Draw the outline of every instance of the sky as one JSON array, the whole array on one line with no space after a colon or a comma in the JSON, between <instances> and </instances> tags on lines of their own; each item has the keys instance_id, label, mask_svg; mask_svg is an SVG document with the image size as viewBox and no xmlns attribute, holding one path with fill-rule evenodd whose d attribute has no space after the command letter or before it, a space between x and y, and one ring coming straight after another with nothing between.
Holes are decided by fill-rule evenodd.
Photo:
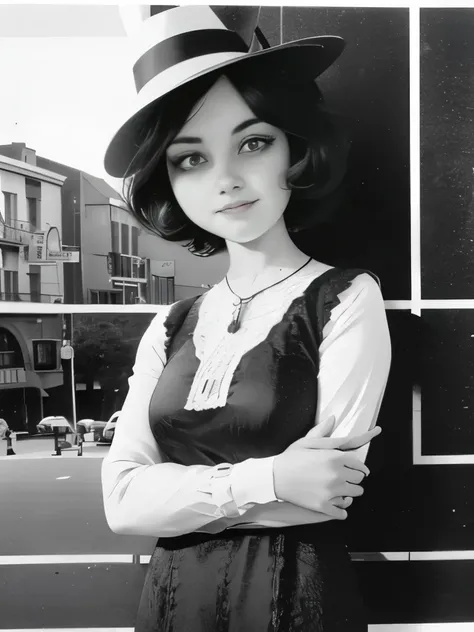
<instances>
[{"instance_id":1,"label":"sky","mask_svg":"<svg viewBox=\"0 0 474 632\"><path fill-rule=\"evenodd\" d=\"M104 179L117 190L122 190L120 181L108 176L103 167L103 157L108 141L122 122L136 94L131 71L132 61L118 7L113 5L12 5L0 4L0 69L1 85L0 110L0 144L23 142L42 156L81 169Z\"/></svg>"}]
</instances>

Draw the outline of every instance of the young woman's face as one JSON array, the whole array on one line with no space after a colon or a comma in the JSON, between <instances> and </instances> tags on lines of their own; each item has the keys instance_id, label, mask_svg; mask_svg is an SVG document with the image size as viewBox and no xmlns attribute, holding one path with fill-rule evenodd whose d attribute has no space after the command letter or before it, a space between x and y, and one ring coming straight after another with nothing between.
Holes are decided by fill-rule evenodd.
<instances>
[{"instance_id":1,"label":"young woman's face","mask_svg":"<svg viewBox=\"0 0 474 632\"><path fill-rule=\"evenodd\" d=\"M287 175L290 164L290 152L286 135L279 129L257 118L227 78L221 77L192 111L187 121L167 150L167 166L172 189L179 205L191 221L207 231L230 241L241 243L246 243L259 238L279 221L290 199L290 192L287 188Z\"/></svg>"}]
</instances>

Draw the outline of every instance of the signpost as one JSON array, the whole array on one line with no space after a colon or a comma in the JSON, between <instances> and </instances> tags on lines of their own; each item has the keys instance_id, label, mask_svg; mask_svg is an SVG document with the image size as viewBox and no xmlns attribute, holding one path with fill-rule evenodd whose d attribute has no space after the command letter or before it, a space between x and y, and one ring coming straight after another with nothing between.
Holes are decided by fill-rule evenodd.
<instances>
[{"instance_id":1,"label":"signpost","mask_svg":"<svg viewBox=\"0 0 474 632\"><path fill-rule=\"evenodd\" d=\"M64 416L50 416L41 421L43 421L53 429L54 435L54 446L55 452L52 453L52 456L61 456L63 450L77 450L78 456L82 456L82 443L81 445L70 448L61 447L60 442L60 434L64 434L64 439L66 436L68 427L74 434L74 430ZM60 432L60 428L65 428L65 431Z\"/></svg>"}]
</instances>

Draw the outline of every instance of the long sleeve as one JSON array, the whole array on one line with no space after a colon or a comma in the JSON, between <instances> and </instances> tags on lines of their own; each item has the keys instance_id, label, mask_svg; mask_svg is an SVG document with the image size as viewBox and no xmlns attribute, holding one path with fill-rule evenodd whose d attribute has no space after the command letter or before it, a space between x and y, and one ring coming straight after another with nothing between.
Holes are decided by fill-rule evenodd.
<instances>
[{"instance_id":1,"label":"long sleeve","mask_svg":"<svg viewBox=\"0 0 474 632\"><path fill-rule=\"evenodd\" d=\"M320 367L317 423L323 422L331 416L335 416L336 424L332 436L337 437L358 435L374 427L379 413L389 373L391 361L391 348L390 337L382 295L379 287L375 280L367 274L357 276L348 290L340 294L340 303L332 311L330 320L325 329L324 336L320 349ZM367 445L354 452L360 459L365 460L369 447Z\"/></svg>"},{"instance_id":2,"label":"long sleeve","mask_svg":"<svg viewBox=\"0 0 474 632\"><path fill-rule=\"evenodd\" d=\"M153 393L166 361L164 349L166 336L164 322L171 306L162 306L139 343L132 376L129 381L129 391L117 423L113 442L102 466L102 485L105 514L110 528L116 533L155 536L174 536L198 530L212 522L211 530L218 531L225 527L224 517L228 515L242 515L257 502L267 502L275 499L273 488L273 458L260 459L259 467L264 495L254 488L252 474L255 469L254 459L243 462L238 486L243 500L241 506L233 502L234 513L227 513L225 507L230 499L226 496L228 486L222 485L222 479L211 477L216 468L208 466L184 466L164 461L149 425L149 406Z\"/></svg>"},{"instance_id":3,"label":"long sleeve","mask_svg":"<svg viewBox=\"0 0 474 632\"><path fill-rule=\"evenodd\" d=\"M330 319L323 331L323 339L320 349L320 360L318 408L315 422L316 426L333 415L337 421L332 436L336 437L357 435L375 427L388 377L391 361L391 348L389 331L382 296L377 282L368 274L361 274L354 279L349 288L339 295L339 304L332 310ZM285 503L272 502L268 504L255 506L247 512L244 519L227 520L227 526L250 522L265 526L277 527L330 520L329 516ZM364 446L354 452L362 461L366 458L368 446Z\"/></svg>"},{"instance_id":4,"label":"long sleeve","mask_svg":"<svg viewBox=\"0 0 474 632\"><path fill-rule=\"evenodd\" d=\"M276 501L273 485L273 457L246 460L235 465L228 481L211 478L215 468L206 466L186 466L165 462L149 426L149 406L152 395L166 361L164 321L170 307L161 308L143 337L138 349L129 391L119 419L110 451L103 464L102 479L105 512L110 528L117 533L157 536L172 536L195 531L216 532L240 524L275 526L310 523L327 520L328 516ZM339 295L340 303L331 313L331 319L324 330L320 349L319 400L316 424L334 414L337 421L334 436L357 434L375 425L390 366L390 341L383 302L379 288L368 274L356 278L347 290ZM233 499L234 513L225 512L225 504ZM367 451L364 447L358 455L364 459Z\"/></svg>"}]
</instances>

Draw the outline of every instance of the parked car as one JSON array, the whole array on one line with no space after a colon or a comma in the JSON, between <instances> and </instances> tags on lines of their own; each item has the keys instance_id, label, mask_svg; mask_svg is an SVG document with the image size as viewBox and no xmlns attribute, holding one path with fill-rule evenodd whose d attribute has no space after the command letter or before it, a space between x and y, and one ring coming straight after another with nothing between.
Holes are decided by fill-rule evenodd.
<instances>
[{"instance_id":1,"label":"parked car","mask_svg":"<svg viewBox=\"0 0 474 632\"><path fill-rule=\"evenodd\" d=\"M119 415L120 411L118 411L111 416L107 422L90 419L82 419L77 424L77 431L84 441L91 441L102 445L111 443L114 435L115 428L115 424Z\"/></svg>"},{"instance_id":2,"label":"parked car","mask_svg":"<svg viewBox=\"0 0 474 632\"><path fill-rule=\"evenodd\" d=\"M40 423L36 426L39 434L51 434L54 432L53 427L58 427L58 429L59 433L66 433L71 431L71 427L67 419L63 416L49 416L42 419ZM64 423L64 425L58 426L58 422L60 424ZM54 423L54 426L51 424Z\"/></svg>"},{"instance_id":3,"label":"parked car","mask_svg":"<svg viewBox=\"0 0 474 632\"><path fill-rule=\"evenodd\" d=\"M8 425L4 418L0 418L0 439L3 439L8 437L9 435L8 434L10 430Z\"/></svg>"},{"instance_id":4,"label":"parked car","mask_svg":"<svg viewBox=\"0 0 474 632\"><path fill-rule=\"evenodd\" d=\"M108 439L112 442L115 431L116 423L119 417L121 411L115 411L109 419L106 424L103 431L104 435L104 438Z\"/></svg>"}]
</instances>

